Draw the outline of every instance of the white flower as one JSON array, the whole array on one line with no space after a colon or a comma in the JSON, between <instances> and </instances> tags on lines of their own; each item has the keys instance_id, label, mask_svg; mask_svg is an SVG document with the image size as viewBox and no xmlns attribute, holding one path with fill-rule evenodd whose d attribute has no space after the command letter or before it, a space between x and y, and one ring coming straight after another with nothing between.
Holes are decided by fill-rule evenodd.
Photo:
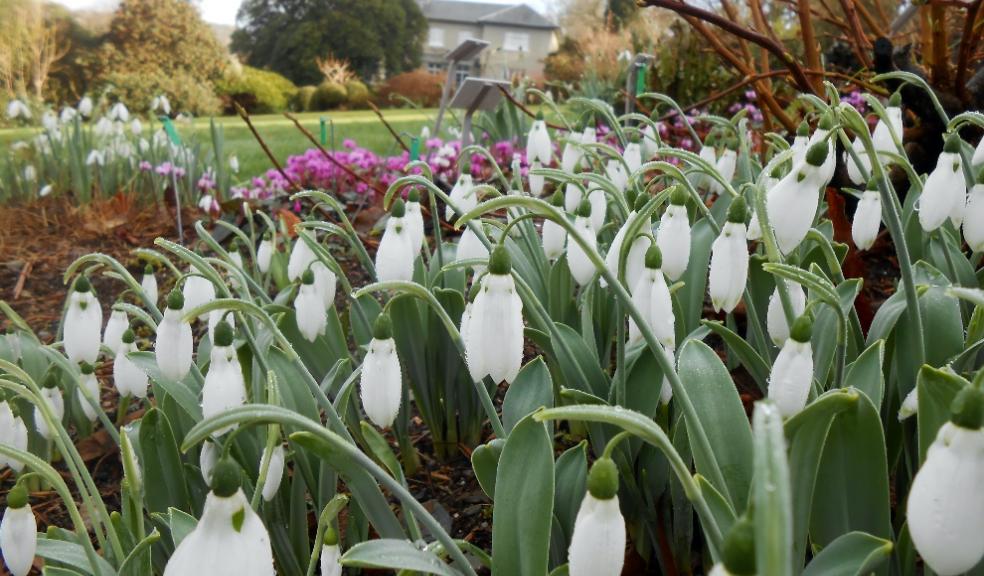
<instances>
[{"instance_id":1,"label":"white flower","mask_svg":"<svg viewBox=\"0 0 984 576\"><path fill-rule=\"evenodd\" d=\"M314 252L304 239L299 235L293 246L288 262L288 279L293 282L299 280L303 274L317 258Z\"/></svg>"},{"instance_id":2,"label":"white flower","mask_svg":"<svg viewBox=\"0 0 984 576\"><path fill-rule=\"evenodd\" d=\"M607 177L615 186L618 190L624 192L628 184L628 175L621 161L614 159L610 159L606 164L605 172Z\"/></svg>"},{"instance_id":3,"label":"white flower","mask_svg":"<svg viewBox=\"0 0 984 576\"><path fill-rule=\"evenodd\" d=\"M822 177L821 173L823 157L827 147L821 144L808 150L806 159L778 182L767 197L767 212L781 252L787 255L798 246L806 236L812 225L818 208Z\"/></svg>"},{"instance_id":4,"label":"white flower","mask_svg":"<svg viewBox=\"0 0 984 576\"><path fill-rule=\"evenodd\" d=\"M984 495L979 488L984 482L984 430L961 427L953 422L947 422L939 430L926 455L926 459L914 478L909 494L907 506L908 527L914 546L928 566L939 576L952 576L969 571L984 558L984 540L981 536L980 526L984 513Z\"/></svg>"},{"instance_id":5,"label":"white flower","mask_svg":"<svg viewBox=\"0 0 984 576\"><path fill-rule=\"evenodd\" d=\"M572 238L568 243L567 257L570 270L572 275L579 285L586 285L594 277L596 269L584 248ZM577 215L574 221L574 227L577 235L587 242L590 250L595 251L597 243L596 234L589 216ZM588 211L584 209L584 202L579 210L582 215Z\"/></svg>"},{"instance_id":6,"label":"white flower","mask_svg":"<svg viewBox=\"0 0 984 576\"><path fill-rule=\"evenodd\" d=\"M93 130L97 136L102 137L106 136L112 133L113 129L113 122L107 117L103 115L96 123ZM166 133L164 137L166 139Z\"/></svg>"},{"instance_id":7,"label":"white flower","mask_svg":"<svg viewBox=\"0 0 984 576\"><path fill-rule=\"evenodd\" d=\"M232 172L238 174L240 167L239 161L237 155L231 155L228 160L229 167Z\"/></svg>"},{"instance_id":8,"label":"white flower","mask_svg":"<svg viewBox=\"0 0 984 576\"><path fill-rule=\"evenodd\" d=\"M617 470L611 459L606 457L598 460L593 464L588 480L588 490L582 501L576 517L568 554L570 576L619 576L622 571L625 556L626 538L625 522L620 510L617 494L618 482Z\"/></svg>"},{"instance_id":9,"label":"white flower","mask_svg":"<svg viewBox=\"0 0 984 576\"><path fill-rule=\"evenodd\" d=\"M489 255L489 251L470 227L466 226L459 240L456 250L456 261L475 259L488 259ZM472 268L477 276L484 272L486 267L482 265L476 265Z\"/></svg>"},{"instance_id":10,"label":"white flower","mask_svg":"<svg viewBox=\"0 0 984 576\"><path fill-rule=\"evenodd\" d=\"M760 239L762 233L757 211L753 209L751 212L751 218L748 226L747 239L756 241ZM780 179L780 175L777 167L772 174L764 175L763 174L761 184L766 193L766 204L769 195L778 183Z\"/></svg>"},{"instance_id":11,"label":"white flower","mask_svg":"<svg viewBox=\"0 0 984 576\"><path fill-rule=\"evenodd\" d=\"M413 248L411 232L404 216L405 212L405 207L402 200L398 199L394 204L390 217L388 221L377 251L375 264L378 281L382 282L395 280L410 281L413 275L413 266L416 254Z\"/></svg>"},{"instance_id":12,"label":"white flower","mask_svg":"<svg viewBox=\"0 0 984 576\"><path fill-rule=\"evenodd\" d=\"M777 347L781 347L788 339L790 329L786 318L777 286L770 298L767 310L767 330L771 340ZM804 313L806 305L806 294L801 285L792 281L785 280L794 318L798 318Z\"/></svg>"},{"instance_id":13,"label":"white flower","mask_svg":"<svg viewBox=\"0 0 984 576\"><path fill-rule=\"evenodd\" d=\"M581 133L581 144L589 144L596 143L597 139L596 134L596 128L592 126L586 126Z\"/></svg>"},{"instance_id":14,"label":"white flower","mask_svg":"<svg viewBox=\"0 0 984 576\"><path fill-rule=\"evenodd\" d=\"M256 260L258 268L261 273L265 274L269 271L274 249L273 242L271 238L264 237L261 241L257 250Z\"/></svg>"},{"instance_id":15,"label":"white flower","mask_svg":"<svg viewBox=\"0 0 984 576\"><path fill-rule=\"evenodd\" d=\"M296 322L299 331L308 341L313 342L320 335L325 333L327 322L326 309L323 296L314 283L314 271L306 270L302 277L302 282L294 302Z\"/></svg>"},{"instance_id":16,"label":"white flower","mask_svg":"<svg viewBox=\"0 0 984 576\"><path fill-rule=\"evenodd\" d=\"M138 351L132 331L127 330L122 337L122 343L114 359L113 370L114 384L121 396L132 396L139 399L146 398L149 381L146 373L131 360L127 357L128 353Z\"/></svg>"},{"instance_id":17,"label":"white flower","mask_svg":"<svg viewBox=\"0 0 984 576\"><path fill-rule=\"evenodd\" d=\"M749 256L747 245L745 224L741 221L733 221L729 210L729 221L725 223L721 233L712 245L712 253L709 276L709 294L715 311L732 312L742 298L748 275ZM733 204L741 204L740 214L734 217L744 219L744 202L740 197L734 200Z\"/></svg>"},{"instance_id":18,"label":"white flower","mask_svg":"<svg viewBox=\"0 0 984 576\"><path fill-rule=\"evenodd\" d=\"M852 239L859 250L868 250L873 244L877 236L881 221L881 201L879 192L875 190L866 190L863 194L856 211L852 225Z\"/></svg>"},{"instance_id":19,"label":"white flower","mask_svg":"<svg viewBox=\"0 0 984 576\"><path fill-rule=\"evenodd\" d=\"M56 386L46 386L41 389L41 395L44 402L46 402L55 420L60 421L64 415L64 400L60 389ZM53 430L51 430L43 416L40 408L36 405L33 410L35 427L39 435L48 440L53 439L55 435Z\"/></svg>"},{"instance_id":20,"label":"white flower","mask_svg":"<svg viewBox=\"0 0 984 576\"><path fill-rule=\"evenodd\" d=\"M531 164L535 161L539 161L546 165L552 164L552 146L546 124L541 115L538 115L537 119L534 121L528 134L526 152L527 162Z\"/></svg>"},{"instance_id":21,"label":"white flower","mask_svg":"<svg viewBox=\"0 0 984 576\"><path fill-rule=\"evenodd\" d=\"M644 224L630 246L625 260L624 269L625 286L630 289L635 286L644 268L646 254L651 242L643 233L651 231L651 222ZM618 270L620 253L625 240L625 236L637 215L635 211L631 211L626 221L618 231L609 248L606 258L606 266L613 276L618 277ZM602 277L601 282L602 286L607 286L607 282Z\"/></svg>"},{"instance_id":22,"label":"white flower","mask_svg":"<svg viewBox=\"0 0 984 576\"><path fill-rule=\"evenodd\" d=\"M845 151L844 158L850 180L856 185L864 183L866 174L871 178L871 161L865 149L863 141L856 136L852 144L852 148L860 161L860 165L855 161L849 152Z\"/></svg>"},{"instance_id":23,"label":"white flower","mask_svg":"<svg viewBox=\"0 0 984 576\"><path fill-rule=\"evenodd\" d=\"M471 174L462 172L459 176L449 195L450 199L459 211L459 215L465 214L474 208L478 203L477 195L474 191L474 186ZM455 210L449 205L445 207L445 217L448 222L454 221L455 216Z\"/></svg>"},{"instance_id":24,"label":"white flower","mask_svg":"<svg viewBox=\"0 0 984 576\"><path fill-rule=\"evenodd\" d=\"M166 115L170 115L171 111L170 103L166 95L162 94L153 98L151 104L151 110L155 112L159 111Z\"/></svg>"},{"instance_id":25,"label":"white flower","mask_svg":"<svg viewBox=\"0 0 984 576\"><path fill-rule=\"evenodd\" d=\"M643 131L642 148L642 152L646 160L653 158L658 152L659 141L655 130L652 125L647 124Z\"/></svg>"},{"instance_id":26,"label":"white flower","mask_svg":"<svg viewBox=\"0 0 984 576\"><path fill-rule=\"evenodd\" d=\"M825 141L827 150L825 158L817 170L818 182L818 190L823 190L831 182L836 166L836 157L834 147L833 137L828 138L832 125L832 120L825 116L821 120L817 130L813 134L808 142L807 151L815 144Z\"/></svg>"},{"instance_id":27,"label":"white flower","mask_svg":"<svg viewBox=\"0 0 984 576\"><path fill-rule=\"evenodd\" d=\"M224 320L234 329L236 325L234 314L229 314L227 310L216 309L208 313L208 337L214 344L215 338L215 330L219 323Z\"/></svg>"},{"instance_id":28,"label":"white flower","mask_svg":"<svg viewBox=\"0 0 984 576\"><path fill-rule=\"evenodd\" d=\"M122 342L123 333L128 329L129 321L126 313L121 310L113 310L107 323L103 338L103 344L112 351L114 355L117 354Z\"/></svg>"},{"instance_id":29,"label":"white flower","mask_svg":"<svg viewBox=\"0 0 984 576\"><path fill-rule=\"evenodd\" d=\"M270 537L260 518L252 509L243 492L239 490L227 497L220 496L214 491L208 493L201 518L195 528L182 540L166 565L164 576L186 576L192 574L207 574L211 576L274 576L275 572Z\"/></svg>"},{"instance_id":30,"label":"white flower","mask_svg":"<svg viewBox=\"0 0 984 576\"><path fill-rule=\"evenodd\" d=\"M583 151L579 145L582 140L582 134L573 130L569 134L562 153L561 162L561 170L572 174L580 162L583 154Z\"/></svg>"},{"instance_id":31,"label":"white flower","mask_svg":"<svg viewBox=\"0 0 984 576\"><path fill-rule=\"evenodd\" d=\"M556 260L564 251L567 238L567 232L563 227L552 220L547 219L543 222L542 231L542 244L546 257L551 260ZM557 208L562 210L562 207Z\"/></svg>"},{"instance_id":32,"label":"white flower","mask_svg":"<svg viewBox=\"0 0 984 576\"><path fill-rule=\"evenodd\" d=\"M52 110L47 110L42 114L41 121L42 127L47 131L51 133L55 133L59 132L59 118Z\"/></svg>"},{"instance_id":33,"label":"white flower","mask_svg":"<svg viewBox=\"0 0 984 576\"><path fill-rule=\"evenodd\" d=\"M400 362L392 334L391 322L387 314L380 314L376 319L373 338L369 344L368 351L364 360L360 380L360 395L364 411L369 419L380 428L390 427L398 415L402 399L402 374Z\"/></svg>"},{"instance_id":34,"label":"white flower","mask_svg":"<svg viewBox=\"0 0 984 576\"><path fill-rule=\"evenodd\" d=\"M736 171L737 163L737 156L736 151L726 147L717 159L716 164L716 170L725 181L731 182ZM710 192L717 194L723 194L725 190L724 186L717 181L712 179L710 182Z\"/></svg>"},{"instance_id":35,"label":"white flower","mask_svg":"<svg viewBox=\"0 0 984 576\"><path fill-rule=\"evenodd\" d=\"M972 165L975 169L981 166L984 162L984 137L979 142L972 157Z\"/></svg>"},{"instance_id":36,"label":"white flower","mask_svg":"<svg viewBox=\"0 0 984 576\"><path fill-rule=\"evenodd\" d=\"M76 392L77 399L82 409L84 414L90 422L94 422L101 411L100 402L100 393L99 384L91 365L85 364L82 367L82 374Z\"/></svg>"},{"instance_id":37,"label":"white flower","mask_svg":"<svg viewBox=\"0 0 984 576\"><path fill-rule=\"evenodd\" d=\"M37 522L33 511L27 500L27 490L22 486L16 484L14 489L7 495L7 505L0 523L0 547L6 567L13 576L26 576L31 570L37 546Z\"/></svg>"},{"instance_id":38,"label":"white flower","mask_svg":"<svg viewBox=\"0 0 984 576\"><path fill-rule=\"evenodd\" d=\"M140 136L142 132L143 128L141 121L137 118L134 118L132 121L130 126L132 134L135 136Z\"/></svg>"},{"instance_id":39,"label":"white flower","mask_svg":"<svg viewBox=\"0 0 984 576\"><path fill-rule=\"evenodd\" d=\"M95 166L93 165L103 166L105 163L105 154L100 150L92 149L87 157L86 164L88 166Z\"/></svg>"},{"instance_id":40,"label":"white flower","mask_svg":"<svg viewBox=\"0 0 984 576\"><path fill-rule=\"evenodd\" d=\"M662 271L671 281L675 281L681 277L688 267L691 248L691 230L686 207L684 203L685 193L680 189L681 194L676 195L676 204L672 198L671 203L661 217L656 239L663 256Z\"/></svg>"},{"instance_id":41,"label":"white flower","mask_svg":"<svg viewBox=\"0 0 984 576\"><path fill-rule=\"evenodd\" d=\"M181 293L175 290L168 297L168 304L157 330L157 337L155 343L155 354L157 363L162 375L172 381L181 381L191 369L193 342L190 324L182 320L184 305L184 298Z\"/></svg>"},{"instance_id":42,"label":"white flower","mask_svg":"<svg viewBox=\"0 0 984 576\"><path fill-rule=\"evenodd\" d=\"M545 183L545 177L534 173L542 168L542 166L538 160L532 163L528 177L531 196L538 197L542 194Z\"/></svg>"},{"instance_id":43,"label":"white flower","mask_svg":"<svg viewBox=\"0 0 984 576\"><path fill-rule=\"evenodd\" d=\"M201 196L198 202L198 207L201 211L205 212L209 212L213 211L213 208L217 206L217 201L209 194L205 194Z\"/></svg>"},{"instance_id":44,"label":"white flower","mask_svg":"<svg viewBox=\"0 0 984 576\"><path fill-rule=\"evenodd\" d=\"M419 197L414 189L411 193L408 201L405 206L406 210L404 221L409 232L410 244L412 250L415 256L419 252L424 245L424 222L419 201L415 199Z\"/></svg>"},{"instance_id":45,"label":"white flower","mask_svg":"<svg viewBox=\"0 0 984 576\"><path fill-rule=\"evenodd\" d=\"M85 95L78 104L78 111L82 116L87 117L91 116L93 111L93 102L91 98Z\"/></svg>"},{"instance_id":46,"label":"white flower","mask_svg":"<svg viewBox=\"0 0 984 576\"><path fill-rule=\"evenodd\" d=\"M342 565L340 564L341 552L337 542L333 544L324 544L321 551L320 560L321 576L342 576Z\"/></svg>"},{"instance_id":47,"label":"white flower","mask_svg":"<svg viewBox=\"0 0 984 576\"><path fill-rule=\"evenodd\" d=\"M632 286L631 295L633 303L645 320L646 324L660 343L671 352L675 347L675 320L671 296L662 271L661 253L658 247L651 247L647 251L645 258L645 267L636 283ZM636 322L630 316L629 323L629 344L641 342L643 337Z\"/></svg>"},{"instance_id":48,"label":"white flower","mask_svg":"<svg viewBox=\"0 0 984 576\"><path fill-rule=\"evenodd\" d=\"M211 351L209 368L204 380L202 391L202 412L205 419L222 414L229 410L242 405L246 402L246 389L242 369L233 342L233 329L227 322L219 322L215 331L214 345ZM236 428L236 424L215 431L216 437Z\"/></svg>"},{"instance_id":49,"label":"white flower","mask_svg":"<svg viewBox=\"0 0 984 576\"><path fill-rule=\"evenodd\" d=\"M45 197L49 195L53 190L53 188L51 184L46 184L46 185L42 187L39 191L39 197Z\"/></svg>"},{"instance_id":50,"label":"white flower","mask_svg":"<svg viewBox=\"0 0 984 576\"><path fill-rule=\"evenodd\" d=\"M898 421L900 422L918 413L918 388L916 385L906 396L898 412Z\"/></svg>"},{"instance_id":51,"label":"white flower","mask_svg":"<svg viewBox=\"0 0 984 576\"><path fill-rule=\"evenodd\" d=\"M158 291L158 284L152 267L149 263L145 268L141 281L141 287L144 291L149 301L156 304L159 296Z\"/></svg>"},{"instance_id":52,"label":"white flower","mask_svg":"<svg viewBox=\"0 0 984 576\"><path fill-rule=\"evenodd\" d=\"M14 416L11 408L7 401L0 401L0 445L8 446L23 451L27 451L27 428L20 416ZM15 472L18 473L23 469L24 464L18 460L0 455L0 470L8 466Z\"/></svg>"},{"instance_id":53,"label":"white flower","mask_svg":"<svg viewBox=\"0 0 984 576\"><path fill-rule=\"evenodd\" d=\"M31 118L32 115L29 107L22 101L15 99L9 102L7 106L6 114L9 119L13 120L18 118L22 118L26 120Z\"/></svg>"},{"instance_id":54,"label":"white flower","mask_svg":"<svg viewBox=\"0 0 984 576\"><path fill-rule=\"evenodd\" d=\"M316 261L311 265L311 269L314 274L314 284L318 293L321 295L324 306L326 310L333 307L334 303L337 285L337 279L335 274L322 261Z\"/></svg>"},{"instance_id":55,"label":"white flower","mask_svg":"<svg viewBox=\"0 0 984 576\"><path fill-rule=\"evenodd\" d=\"M642 148L638 142L629 142L626 146L623 152L623 159L628 167L629 175L639 170L642 164ZM651 127L648 127L651 131Z\"/></svg>"},{"instance_id":56,"label":"white flower","mask_svg":"<svg viewBox=\"0 0 984 576\"><path fill-rule=\"evenodd\" d=\"M564 208L567 212L574 213L578 208L583 198L583 193L582 188L573 182L569 182L565 187L564 198Z\"/></svg>"},{"instance_id":57,"label":"white flower","mask_svg":"<svg viewBox=\"0 0 984 576\"><path fill-rule=\"evenodd\" d=\"M984 252L984 183L978 183L971 189L966 207L965 217L962 226L964 237L973 252Z\"/></svg>"},{"instance_id":58,"label":"white flower","mask_svg":"<svg viewBox=\"0 0 984 576\"><path fill-rule=\"evenodd\" d=\"M708 139L707 143L701 147L698 156L710 165L712 168L716 166L717 160L717 156L716 151L710 143L710 139ZM713 184L714 180L711 176L703 172L700 172L694 181L694 186L705 188L710 188Z\"/></svg>"},{"instance_id":59,"label":"white flower","mask_svg":"<svg viewBox=\"0 0 984 576\"><path fill-rule=\"evenodd\" d=\"M87 278L80 276L76 282L75 287L69 298L69 306L65 316L63 330L63 342L66 355L71 362L76 363L82 362L95 363L98 357L101 338L102 310Z\"/></svg>"},{"instance_id":60,"label":"white flower","mask_svg":"<svg viewBox=\"0 0 984 576\"><path fill-rule=\"evenodd\" d=\"M71 122L77 116L78 112L73 108L69 106L64 106L59 116L59 121L63 124L67 124Z\"/></svg>"},{"instance_id":61,"label":"white flower","mask_svg":"<svg viewBox=\"0 0 984 576\"><path fill-rule=\"evenodd\" d=\"M523 353L523 331L522 302L516 291L508 253L501 245L493 251L489 265L489 274L483 277L482 284L467 316L462 318L462 334L466 351L466 361L472 380L479 383L487 374L496 383L503 381L511 384L521 368Z\"/></svg>"},{"instance_id":62,"label":"white flower","mask_svg":"<svg viewBox=\"0 0 984 576\"><path fill-rule=\"evenodd\" d=\"M211 479L213 470L219 459L221 452L217 445L210 438L202 443L199 459L199 464L203 479L207 485L211 486Z\"/></svg>"},{"instance_id":63,"label":"white flower","mask_svg":"<svg viewBox=\"0 0 984 576\"><path fill-rule=\"evenodd\" d=\"M810 341L811 321L806 315L799 317L793 326L790 336L783 345L773 365L769 380L768 397L774 401L781 415L785 418L792 417L801 411L806 405L812 383L814 370L812 349Z\"/></svg>"},{"instance_id":64,"label":"white flower","mask_svg":"<svg viewBox=\"0 0 984 576\"><path fill-rule=\"evenodd\" d=\"M890 101L890 105L885 109L889 119L889 124L880 118L872 134L872 140L876 151L880 156L882 152L897 152L897 148L891 134L889 127L893 130L897 138L901 141L903 134L903 122L902 111L897 102L893 105ZM892 162L883 158L882 163L889 164Z\"/></svg>"},{"instance_id":65,"label":"white flower","mask_svg":"<svg viewBox=\"0 0 984 576\"><path fill-rule=\"evenodd\" d=\"M285 465L285 452L282 445L278 445L273 448L272 453L265 451L260 463L260 471L268 458L270 461L266 478L262 491L262 496L265 501L270 502L276 495L283 478Z\"/></svg>"},{"instance_id":66,"label":"white flower","mask_svg":"<svg viewBox=\"0 0 984 576\"><path fill-rule=\"evenodd\" d=\"M129 119L129 112L126 106L121 102L116 102L111 108L107 116L112 120L126 123Z\"/></svg>"},{"instance_id":67,"label":"white flower","mask_svg":"<svg viewBox=\"0 0 984 576\"><path fill-rule=\"evenodd\" d=\"M947 142L943 152L939 155L935 169L930 174L924 184L922 194L918 200L918 213L920 223L924 231L931 232L939 228L949 216L958 226L966 201L966 185L961 166L961 159L959 153L960 141L958 136L953 135Z\"/></svg>"},{"instance_id":68,"label":"white flower","mask_svg":"<svg viewBox=\"0 0 984 576\"><path fill-rule=\"evenodd\" d=\"M593 190L589 190L588 199L591 209L590 220L593 231L597 235L604 225L607 215L607 197L603 189L595 188Z\"/></svg>"},{"instance_id":69,"label":"white flower","mask_svg":"<svg viewBox=\"0 0 984 576\"><path fill-rule=\"evenodd\" d=\"M199 275L190 274L186 277L182 292L184 299L185 310L190 311L215 300L216 296L215 288L211 281Z\"/></svg>"}]
</instances>

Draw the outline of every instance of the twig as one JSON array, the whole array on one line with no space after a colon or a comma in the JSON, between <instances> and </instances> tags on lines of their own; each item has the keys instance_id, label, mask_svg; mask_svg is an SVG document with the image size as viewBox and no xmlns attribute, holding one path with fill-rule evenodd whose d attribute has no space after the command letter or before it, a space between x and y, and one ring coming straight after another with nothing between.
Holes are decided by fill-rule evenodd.
<instances>
[{"instance_id":1,"label":"twig","mask_svg":"<svg viewBox=\"0 0 984 576\"><path fill-rule=\"evenodd\" d=\"M807 66L812 69L820 69L821 67L818 45L813 24L811 9L810 0L798 0L797 5L797 9L803 41L804 53ZM814 80L812 84L814 91L819 94L822 90L822 80Z\"/></svg>"},{"instance_id":2,"label":"twig","mask_svg":"<svg viewBox=\"0 0 984 576\"><path fill-rule=\"evenodd\" d=\"M958 60L956 71L955 84L956 95L962 101L966 103L966 75L968 71L973 48L977 45L978 30L975 29L976 21L980 12L983 0L976 0L968 7L960 44Z\"/></svg>"},{"instance_id":3,"label":"twig","mask_svg":"<svg viewBox=\"0 0 984 576\"><path fill-rule=\"evenodd\" d=\"M856 54L865 68L872 68L871 59L868 56L868 49L870 49L870 44L862 29L856 8L856 4L854 0L840 0L849 24L854 41L852 44L854 45Z\"/></svg>"},{"instance_id":4,"label":"twig","mask_svg":"<svg viewBox=\"0 0 984 576\"><path fill-rule=\"evenodd\" d=\"M17 300L23 291L25 283L33 268L33 260L28 260L21 270L14 288L12 300Z\"/></svg>"},{"instance_id":5,"label":"twig","mask_svg":"<svg viewBox=\"0 0 984 576\"><path fill-rule=\"evenodd\" d=\"M363 176L358 174L336 158L322 146L310 131L305 128L293 114L285 111L284 116L293 122L297 129L309 139L320 151L324 157L351 177L367 185L378 194L383 195L385 191Z\"/></svg>"},{"instance_id":6,"label":"twig","mask_svg":"<svg viewBox=\"0 0 984 576\"><path fill-rule=\"evenodd\" d=\"M930 7L932 49L931 54L932 58L931 69L933 82L937 86L943 87L949 83L949 50L946 25L946 6L935 0L931 0Z\"/></svg>"},{"instance_id":7,"label":"twig","mask_svg":"<svg viewBox=\"0 0 984 576\"><path fill-rule=\"evenodd\" d=\"M409 153L410 151L408 147L397 132L393 128L385 119L378 107L370 100L367 103L387 129L399 145L404 151Z\"/></svg>"},{"instance_id":8,"label":"twig","mask_svg":"<svg viewBox=\"0 0 984 576\"><path fill-rule=\"evenodd\" d=\"M239 115L245 122L253 135L273 165L280 174L295 191L300 191L302 188L288 176L277 159L272 153L253 125L247 112L240 106L238 102L233 101L236 110Z\"/></svg>"},{"instance_id":9,"label":"twig","mask_svg":"<svg viewBox=\"0 0 984 576\"><path fill-rule=\"evenodd\" d=\"M504 86L498 85L498 88L505 98L527 115L533 119L537 116L523 104L514 97ZM556 130L568 131L568 127L547 122L547 126Z\"/></svg>"}]
</instances>

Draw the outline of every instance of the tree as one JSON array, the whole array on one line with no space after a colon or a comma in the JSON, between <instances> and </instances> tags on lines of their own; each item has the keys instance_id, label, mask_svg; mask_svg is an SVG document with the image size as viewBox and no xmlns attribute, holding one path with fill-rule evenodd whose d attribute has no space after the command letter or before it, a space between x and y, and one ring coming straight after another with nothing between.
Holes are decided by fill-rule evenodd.
<instances>
[{"instance_id":1,"label":"tree","mask_svg":"<svg viewBox=\"0 0 984 576\"><path fill-rule=\"evenodd\" d=\"M321 79L317 61L328 56L344 60L364 79L372 79L383 69L389 75L418 68L421 61L421 45L427 29L427 22L415 0L245 0L238 13L239 29L233 34L231 48L252 66L276 71L300 85L318 83Z\"/></svg>"},{"instance_id":2,"label":"tree","mask_svg":"<svg viewBox=\"0 0 984 576\"><path fill-rule=\"evenodd\" d=\"M0 11L4 16L0 21L0 87L9 94L25 93L39 100L53 67L69 50L64 42L59 42L56 28L46 20L41 3L36 0L0 0Z\"/></svg>"},{"instance_id":3,"label":"tree","mask_svg":"<svg viewBox=\"0 0 984 576\"><path fill-rule=\"evenodd\" d=\"M609 0L606 12L606 20L613 29L618 30L631 23L638 14L638 7L634 0Z\"/></svg>"}]
</instances>

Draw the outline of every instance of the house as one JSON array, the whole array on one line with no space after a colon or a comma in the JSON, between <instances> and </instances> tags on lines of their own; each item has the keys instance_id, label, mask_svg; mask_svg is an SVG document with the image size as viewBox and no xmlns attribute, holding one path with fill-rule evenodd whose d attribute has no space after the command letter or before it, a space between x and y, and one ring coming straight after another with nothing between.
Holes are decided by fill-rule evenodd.
<instances>
[{"instance_id":1,"label":"house","mask_svg":"<svg viewBox=\"0 0 984 576\"><path fill-rule=\"evenodd\" d=\"M435 73L445 73L447 64L445 55L465 40L471 38L487 41L490 45L473 61L459 63L455 78L456 84L467 76L480 76L492 78L510 79L516 76L538 76L542 71L546 56L557 49L557 25L526 4L508 4L454 0L420 0L422 10L429 23L428 35L423 48L423 61L428 70Z\"/></svg>"}]
</instances>

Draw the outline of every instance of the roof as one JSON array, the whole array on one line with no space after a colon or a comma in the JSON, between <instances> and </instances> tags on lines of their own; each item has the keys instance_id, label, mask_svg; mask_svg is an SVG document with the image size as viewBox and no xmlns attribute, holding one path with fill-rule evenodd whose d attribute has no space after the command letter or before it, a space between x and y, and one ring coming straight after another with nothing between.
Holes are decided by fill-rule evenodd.
<instances>
[{"instance_id":1,"label":"roof","mask_svg":"<svg viewBox=\"0 0 984 576\"><path fill-rule=\"evenodd\" d=\"M477 2L462 0L422 0L421 7L424 15L429 20L475 24L510 26L547 29L554 29L558 26L534 9L525 4L506 5L497 3Z\"/></svg>"}]
</instances>

